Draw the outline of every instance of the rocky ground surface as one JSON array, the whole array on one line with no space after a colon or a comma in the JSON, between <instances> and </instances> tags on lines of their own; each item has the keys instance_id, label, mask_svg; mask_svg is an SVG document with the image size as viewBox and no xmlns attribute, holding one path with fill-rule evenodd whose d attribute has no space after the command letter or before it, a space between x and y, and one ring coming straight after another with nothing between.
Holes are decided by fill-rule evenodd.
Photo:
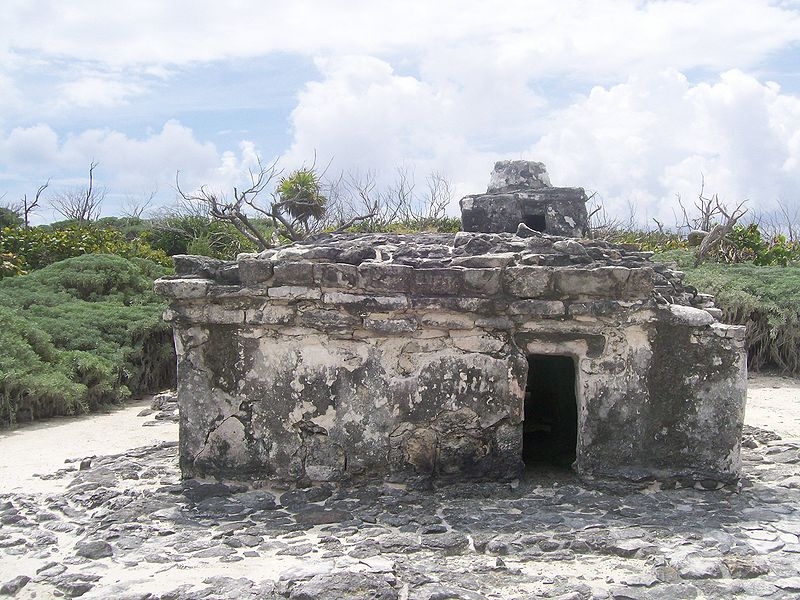
<instances>
[{"instance_id":1,"label":"rocky ground surface","mask_svg":"<svg viewBox=\"0 0 800 600\"><path fill-rule=\"evenodd\" d=\"M169 441L109 456L77 457L55 472L41 475L51 491L0 491L0 595L28 598L76 597L133 600L217 598L253 598L303 600L373 599L468 600L487 598L584 600L588 599L799 598L800 589L800 438L786 438L765 429L747 426L744 438L744 475L739 487L714 488L581 482L568 472L531 471L522 480L508 484L467 484L420 491L385 484L342 489L325 485L298 490L254 489L205 481L181 481L177 467L177 443ZM163 396L138 421L173 428L174 408Z\"/></svg>"}]
</instances>

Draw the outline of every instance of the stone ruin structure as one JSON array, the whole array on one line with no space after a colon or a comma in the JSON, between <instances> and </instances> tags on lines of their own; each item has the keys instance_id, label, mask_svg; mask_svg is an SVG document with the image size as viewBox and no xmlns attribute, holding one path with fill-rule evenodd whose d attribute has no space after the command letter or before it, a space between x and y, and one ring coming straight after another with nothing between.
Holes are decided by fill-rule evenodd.
<instances>
[{"instance_id":1,"label":"stone ruin structure","mask_svg":"<svg viewBox=\"0 0 800 600\"><path fill-rule=\"evenodd\" d=\"M650 259L650 254L602 241L558 236L585 231L584 190L552 188L540 163L498 163L489 194L462 199L466 231L453 234L333 234L225 262L191 255L175 257L176 274L156 281L156 290L171 301L164 318L173 324L178 355L178 398L180 409L180 465L184 476L299 483L375 479L408 482L433 479L505 479L519 476L527 465L549 463L574 468L581 476L730 482L738 478L746 386L744 328L719 323L712 299L682 284L682 274ZM541 232L530 214L545 214Z\"/></svg>"},{"instance_id":2,"label":"stone ruin structure","mask_svg":"<svg viewBox=\"0 0 800 600\"><path fill-rule=\"evenodd\" d=\"M466 232L515 233L520 223L532 230L566 237L584 237L588 230L588 219L585 205L587 198L582 188L563 188L551 186L545 166L541 163L525 161L502 161L495 165L486 194L467 196L460 201L462 228Z\"/></svg>"}]
</instances>

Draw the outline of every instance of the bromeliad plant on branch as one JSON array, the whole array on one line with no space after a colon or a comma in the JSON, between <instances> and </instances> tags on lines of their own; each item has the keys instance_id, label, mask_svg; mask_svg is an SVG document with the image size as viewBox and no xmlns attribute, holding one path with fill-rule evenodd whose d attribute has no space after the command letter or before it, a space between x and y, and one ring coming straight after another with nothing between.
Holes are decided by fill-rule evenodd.
<instances>
[{"instance_id":1,"label":"bromeliad plant on branch","mask_svg":"<svg viewBox=\"0 0 800 600\"><path fill-rule=\"evenodd\" d=\"M282 240L299 241L321 231L343 231L359 221L371 218L372 214L358 215L331 225L324 220L327 213L327 199L321 192L320 176L313 167L299 169L282 178L276 162L266 166L259 159L258 169L249 171L250 186L243 189L234 186L231 199L212 190L207 186L201 186L195 193L187 193L180 187L179 173L176 177L176 189L186 203L206 206L212 218L230 223L260 250L272 248ZM280 177L276 187L272 192L270 201L264 202L262 196L271 183ZM264 228L262 222L265 218L272 227ZM249 208L251 215L259 215L255 217L247 214Z\"/></svg>"}]
</instances>

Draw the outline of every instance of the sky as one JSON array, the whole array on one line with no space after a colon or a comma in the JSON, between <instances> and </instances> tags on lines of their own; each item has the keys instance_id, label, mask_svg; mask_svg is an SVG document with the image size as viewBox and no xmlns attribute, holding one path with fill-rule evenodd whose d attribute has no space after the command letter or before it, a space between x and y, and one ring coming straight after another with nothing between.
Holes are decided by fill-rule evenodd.
<instances>
[{"instance_id":1,"label":"sky","mask_svg":"<svg viewBox=\"0 0 800 600\"><path fill-rule=\"evenodd\" d=\"M747 199L752 213L800 205L800 0L638 1L616 0L505 1L441 0L244 1L164 0L3 0L0 10L0 164L0 204L13 204L50 178L46 198L85 183L90 162L97 162L95 182L107 190L102 215L119 215L153 195L151 210L175 205L175 174L188 191L204 185L223 192L243 183L249 168L276 160L285 171L314 164L327 167L326 175L375 173L379 184L390 185L402 167L422 182L432 171L448 177L454 193L453 215L460 196L484 192L495 160L522 159L545 162L554 185L584 187L612 218L675 224L679 197L691 207L701 188L733 205ZM44 205L34 222L58 218Z\"/></svg>"}]
</instances>

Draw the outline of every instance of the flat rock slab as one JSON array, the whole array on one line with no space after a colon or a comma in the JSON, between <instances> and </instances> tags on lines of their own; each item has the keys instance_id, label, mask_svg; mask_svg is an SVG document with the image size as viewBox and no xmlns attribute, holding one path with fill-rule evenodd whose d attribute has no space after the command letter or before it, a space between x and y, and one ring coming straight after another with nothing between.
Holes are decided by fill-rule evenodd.
<instances>
[{"instance_id":1,"label":"flat rock slab","mask_svg":"<svg viewBox=\"0 0 800 600\"><path fill-rule=\"evenodd\" d=\"M501 599L558 598L566 600L764 597L778 600L798 597L800 586L800 489L790 483L800 478L799 463L781 461L780 442L763 430L747 429L752 445L744 452L745 475L740 487L709 490L691 487L580 481L568 471L531 471L514 484L484 483L450 485L426 490L387 484L342 488L329 485L280 491L203 481L180 481L175 444L147 447L119 455L95 457L84 471L64 471L52 477L52 493L0 493L0 596L19 598L63 597L180 600L200 598L333 599Z\"/></svg>"}]
</instances>

